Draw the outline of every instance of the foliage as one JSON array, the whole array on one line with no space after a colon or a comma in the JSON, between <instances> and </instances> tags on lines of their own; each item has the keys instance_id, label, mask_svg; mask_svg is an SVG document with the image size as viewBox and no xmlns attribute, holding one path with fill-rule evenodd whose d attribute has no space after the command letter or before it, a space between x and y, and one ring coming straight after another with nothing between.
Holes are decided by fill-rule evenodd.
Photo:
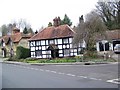
<instances>
[{"instance_id":1,"label":"foliage","mask_svg":"<svg viewBox=\"0 0 120 90\"><path fill-rule=\"evenodd\" d=\"M32 32L32 30L31 30L31 25L28 22L26 22L26 20L23 19L20 19L18 22L17 21L15 21L13 23L9 23L9 24L4 24L0 27L1 30L0 30L2 32L2 36L4 36L4 35L11 35L12 34L12 31L14 27L18 27L19 29L24 29L26 27L26 28L30 28L28 29L28 32ZM29 30L30 29L30 30Z\"/></svg>"},{"instance_id":2,"label":"foliage","mask_svg":"<svg viewBox=\"0 0 120 90\"><path fill-rule=\"evenodd\" d=\"M52 20L55 22L56 18L58 20L57 23L53 23L53 25L50 21L48 24L48 27L52 26L52 25L57 26L66 24L70 26L72 25L72 23L70 19L67 15L66 13L64 17L62 21L61 18L59 16ZM58 25L56 25L56 24L57 24Z\"/></svg>"},{"instance_id":3,"label":"foliage","mask_svg":"<svg viewBox=\"0 0 120 90\"><path fill-rule=\"evenodd\" d=\"M13 32L12 31L13 27L14 29L14 24L9 24L5 25L5 24L1 26L2 37L3 36L10 34L9 35Z\"/></svg>"},{"instance_id":4,"label":"foliage","mask_svg":"<svg viewBox=\"0 0 120 90\"><path fill-rule=\"evenodd\" d=\"M96 10L104 22L105 24L108 28L109 29L120 29L120 1L116 2L117 1L114 1L110 2L98 2L96 8L98 9Z\"/></svg>"},{"instance_id":5,"label":"foliage","mask_svg":"<svg viewBox=\"0 0 120 90\"><path fill-rule=\"evenodd\" d=\"M33 30L31 29L33 28L29 28L28 31L28 33L30 33L34 34Z\"/></svg>"},{"instance_id":6,"label":"foliage","mask_svg":"<svg viewBox=\"0 0 120 90\"><path fill-rule=\"evenodd\" d=\"M65 14L64 18L61 23L63 25L64 24L68 24L70 27L72 24L72 23L68 16Z\"/></svg>"},{"instance_id":7,"label":"foliage","mask_svg":"<svg viewBox=\"0 0 120 90\"><path fill-rule=\"evenodd\" d=\"M14 21L14 25L15 23L18 28L23 30L26 26L26 28L31 28L31 26L26 20L21 18L22 19L17 20L19 21Z\"/></svg>"},{"instance_id":8,"label":"foliage","mask_svg":"<svg viewBox=\"0 0 120 90\"><path fill-rule=\"evenodd\" d=\"M28 34L28 31L26 27L25 27L23 31L24 34Z\"/></svg>"},{"instance_id":9,"label":"foliage","mask_svg":"<svg viewBox=\"0 0 120 90\"><path fill-rule=\"evenodd\" d=\"M23 46L18 46L16 52L16 58L19 59L30 57L30 49L22 47Z\"/></svg>"},{"instance_id":10,"label":"foliage","mask_svg":"<svg viewBox=\"0 0 120 90\"><path fill-rule=\"evenodd\" d=\"M76 32L74 36L73 43L73 45L78 45L79 43L83 43L83 39L85 41L86 45L86 50L87 54L85 55L92 56L92 53L94 56L94 51L96 51L95 49L96 39L96 35L100 35L102 38L106 38L106 36L104 34L107 29L106 27L99 16L96 12L93 11L87 15L86 18L87 18L85 22L80 23L76 28Z\"/></svg>"},{"instance_id":11,"label":"foliage","mask_svg":"<svg viewBox=\"0 0 120 90\"><path fill-rule=\"evenodd\" d=\"M1 29L2 33L2 36L7 35L7 33L8 29L6 25L2 25Z\"/></svg>"},{"instance_id":12,"label":"foliage","mask_svg":"<svg viewBox=\"0 0 120 90\"><path fill-rule=\"evenodd\" d=\"M50 21L48 24L48 27L52 26L52 23Z\"/></svg>"}]
</instances>

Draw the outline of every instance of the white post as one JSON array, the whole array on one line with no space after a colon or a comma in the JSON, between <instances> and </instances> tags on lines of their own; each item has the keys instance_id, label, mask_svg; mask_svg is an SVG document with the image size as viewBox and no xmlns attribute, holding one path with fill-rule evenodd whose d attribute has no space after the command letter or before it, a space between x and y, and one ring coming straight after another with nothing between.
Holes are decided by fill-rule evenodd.
<instances>
[{"instance_id":1,"label":"white post","mask_svg":"<svg viewBox=\"0 0 120 90\"><path fill-rule=\"evenodd\" d=\"M104 60L106 60L105 49L105 43L103 44L104 48Z\"/></svg>"},{"instance_id":2,"label":"white post","mask_svg":"<svg viewBox=\"0 0 120 90\"><path fill-rule=\"evenodd\" d=\"M104 50L104 60L106 60L105 49L105 43L109 42L105 40L102 41L102 42Z\"/></svg>"}]
</instances>

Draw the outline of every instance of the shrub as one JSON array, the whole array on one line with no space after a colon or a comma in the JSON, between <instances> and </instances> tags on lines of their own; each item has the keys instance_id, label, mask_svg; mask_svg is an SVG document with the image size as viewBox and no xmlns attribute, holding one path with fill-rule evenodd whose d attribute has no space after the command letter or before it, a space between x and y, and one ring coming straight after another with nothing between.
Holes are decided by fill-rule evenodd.
<instances>
[{"instance_id":1,"label":"shrub","mask_svg":"<svg viewBox=\"0 0 120 90\"><path fill-rule=\"evenodd\" d=\"M8 61L17 61L16 56L12 57L11 57L6 60Z\"/></svg>"},{"instance_id":2,"label":"shrub","mask_svg":"<svg viewBox=\"0 0 120 90\"><path fill-rule=\"evenodd\" d=\"M18 59L22 59L23 58L24 59L28 57L30 57L30 49L22 47L23 46L18 46L16 52L16 58Z\"/></svg>"}]
</instances>

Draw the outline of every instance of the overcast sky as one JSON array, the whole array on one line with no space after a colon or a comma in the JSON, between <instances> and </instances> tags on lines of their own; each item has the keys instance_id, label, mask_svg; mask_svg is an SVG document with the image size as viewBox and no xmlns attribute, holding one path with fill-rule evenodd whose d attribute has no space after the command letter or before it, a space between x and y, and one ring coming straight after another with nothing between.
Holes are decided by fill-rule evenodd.
<instances>
[{"instance_id":1,"label":"overcast sky","mask_svg":"<svg viewBox=\"0 0 120 90\"><path fill-rule=\"evenodd\" d=\"M4 24L7 24L18 20L22 18L23 19L24 19L31 24L31 25L35 32L35 30L41 28L41 26L42 26L46 27L50 21L52 22L54 17L59 16L60 16L62 20L65 14L67 14L73 23L73 25L77 25L77 24L79 20L79 16L84 15L84 16L88 13L93 9L95 9L95 5L96 5L98 0L0 0L0 26Z\"/></svg>"}]
</instances>

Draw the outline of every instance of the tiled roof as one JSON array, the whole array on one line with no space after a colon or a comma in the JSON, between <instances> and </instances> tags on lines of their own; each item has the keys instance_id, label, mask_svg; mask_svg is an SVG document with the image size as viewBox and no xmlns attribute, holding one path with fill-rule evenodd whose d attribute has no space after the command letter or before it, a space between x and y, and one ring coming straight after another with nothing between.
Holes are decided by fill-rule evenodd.
<instances>
[{"instance_id":1,"label":"tiled roof","mask_svg":"<svg viewBox=\"0 0 120 90\"><path fill-rule=\"evenodd\" d=\"M10 39L13 41L11 42L17 43L18 42L23 38L28 38L32 37L32 34L28 34L24 35L23 33L19 32L20 33L16 33L12 35L7 35L2 37L1 40L3 40L6 44L9 40Z\"/></svg>"},{"instance_id":2,"label":"tiled roof","mask_svg":"<svg viewBox=\"0 0 120 90\"><path fill-rule=\"evenodd\" d=\"M120 30L111 30L113 31L108 31L106 32L108 39L113 39L111 40L116 39L120 39Z\"/></svg>"},{"instance_id":3,"label":"tiled roof","mask_svg":"<svg viewBox=\"0 0 120 90\"><path fill-rule=\"evenodd\" d=\"M74 32L72 29L73 28L71 28L67 25L61 25L57 27L54 26L48 27L44 29L40 32L35 35L28 40L37 40L46 39L59 38L69 37L73 36Z\"/></svg>"},{"instance_id":4,"label":"tiled roof","mask_svg":"<svg viewBox=\"0 0 120 90\"><path fill-rule=\"evenodd\" d=\"M106 33L104 34L106 38L103 38L105 37L98 35L100 34L96 35L96 39L97 41L100 40L106 39L111 40L115 40L120 39L120 30L110 30L112 31L108 30L110 31L106 31Z\"/></svg>"}]
</instances>

